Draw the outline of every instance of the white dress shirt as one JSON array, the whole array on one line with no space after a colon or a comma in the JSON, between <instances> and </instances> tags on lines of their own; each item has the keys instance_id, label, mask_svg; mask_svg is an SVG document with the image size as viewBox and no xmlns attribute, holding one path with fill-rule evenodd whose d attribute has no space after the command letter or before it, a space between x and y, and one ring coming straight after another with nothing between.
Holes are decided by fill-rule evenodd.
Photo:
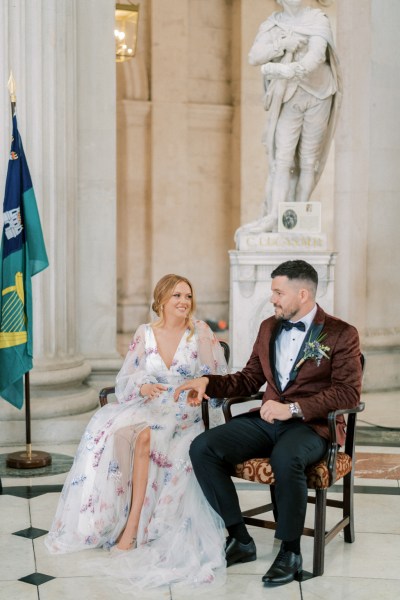
<instances>
[{"instance_id":1,"label":"white dress shirt","mask_svg":"<svg viewBox=\"0 0 400 600\"><path fill-rule=\"evenodd\" d=\"M305 324L305 332L295 328L288 330L283 329L275 341L275 365L282 391L285 389L289 381L289 376L306 335L314 319L317 309L317 305L312 309L309 313L299 320Z\"/></svg>"}]
</instances>

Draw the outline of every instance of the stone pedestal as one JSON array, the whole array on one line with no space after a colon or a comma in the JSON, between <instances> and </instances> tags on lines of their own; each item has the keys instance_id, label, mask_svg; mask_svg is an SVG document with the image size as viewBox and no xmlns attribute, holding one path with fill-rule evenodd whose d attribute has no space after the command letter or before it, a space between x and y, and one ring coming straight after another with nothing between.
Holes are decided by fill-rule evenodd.
<instances>
[{"instance_id":1,"label":"stone pedestal","mask_svg":"<svg viewBox=\"0 0 400 600\"><path fill-rule=\"evenodd\" d=\"M260 233L258 234L240 234L238 237L237 249L242 251L261 252L275 252L313 251L327 251L327 236L322 233Z\"/></svg>"},{"instance_id":2,"label":"stone pedestal","mask_svg":"<svg viewBox=\"0 0 400 600\"><path fill-rule=\"evenodd\" d=\"M317 301L327 313L333 314L334 280L334 269L336 254L328 251L308 251L304 249L295 251L289 247L287 250L280 249L282 240L278 240L279 234L261 234L275 240L278 250L272 251L251 251L235 250L230 252L230 328L231 368L233 372L243 368L250 356L258 331L261 321L272 315L274 311L270 302L271 272L280 264L288 260L299 259L305 260L314 266L318 273L319 279Z\"/></svg>"}]
</instances>

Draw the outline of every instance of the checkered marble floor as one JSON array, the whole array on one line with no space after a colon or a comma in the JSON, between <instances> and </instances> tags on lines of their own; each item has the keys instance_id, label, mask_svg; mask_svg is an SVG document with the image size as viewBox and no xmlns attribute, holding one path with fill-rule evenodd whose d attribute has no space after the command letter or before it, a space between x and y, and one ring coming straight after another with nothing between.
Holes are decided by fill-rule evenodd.
<instances>
[{"instance_id":1,"label":"checkered marble floor","mask_svg":"<svg viewBox=\"0 0 400 600\"><path fill-rule=\"evenodd\" d=\"M201 594L185 591L174 586L147 593L125 595L118 592L94 566L93 556L103 550L95 550L57 557L49 555L44 546L44 535L50 526L66 472L32 477L2 476L3 491L0 495L0 600L116 600L128 598L145 598L181 600L200 595L212 600L226 599L233 600L271 598L282 600L396 600L400 595L400 520L399 516L400 484L399 475L400 455L399 432L384 428L400 427L400 393L382 395L370 394L366 398L367 408L360 422L360 443L357 447L360 457L370 456L368 469L361 460L355 495L356 539L354 544L346 544L340 534L326 547L325 570L324 576L274 589L264 589L260 579L278 552L272 531L250 527L259 554L256 562L229 567L227 581L223 587ZM242 508L246 509L266 501L267 492L260 486L237 482ZM35 448L58 456L73 457L77 445L69 445ZM312 569L312 538L302 538L304 569ZM370 423L383 427L374 438ZM307 516L307 524L311 527L313 512L312 506ZM0 447L1 455L19 448Z\"/></svg>"}]
</instances>

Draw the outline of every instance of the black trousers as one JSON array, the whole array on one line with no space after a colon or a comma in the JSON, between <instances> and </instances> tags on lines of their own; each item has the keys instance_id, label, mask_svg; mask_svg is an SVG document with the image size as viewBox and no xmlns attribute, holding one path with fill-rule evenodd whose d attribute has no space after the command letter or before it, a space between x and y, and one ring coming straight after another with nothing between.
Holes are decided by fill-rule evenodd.
<instances>
[{"instance_id":1,"label":"black trousers","mask_svg":"<svg viewBox=\"0 0 400 600\"><path fill-rule=\"evenodd\" d=\"M190 450L190 456L197 479L208 501L214 509L224 520L226 527L243 522L237 493L231 477L234 472L234 466L251 458L269 457L276 481L275 488L275 496L278 514L276 537L284 541L291 541L300 538L303 530L307 506L307 488L305 468L321 459L327 451L327 441L301 420L276 421L272 424L262 420L257 411L236 417L227 423L204 432L193 441Z\"/></svg>"}]
</instances>

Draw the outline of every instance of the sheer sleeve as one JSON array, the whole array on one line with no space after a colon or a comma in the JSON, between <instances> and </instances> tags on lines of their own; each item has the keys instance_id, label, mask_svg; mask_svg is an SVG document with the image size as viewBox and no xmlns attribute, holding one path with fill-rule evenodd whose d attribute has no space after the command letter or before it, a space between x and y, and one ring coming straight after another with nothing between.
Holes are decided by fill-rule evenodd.
<instances>
[{"instance_id":1,"label":"sheer sleeve","mask_svg":"<svg viewBox=\"0 0 400 600\"><path fill-rule=\"evenodd\" d=\"M198 343L198 364L199 372L197 376L205 376L209 374L218 375L222 375L227 373L227 364L225 360L223 348L220 344L218 339L205 322L198 320L195 322L195 326Z\"/></svg>"},{"instance_id":2,"label":"sheer sleeve","mask_svg":"<svg viewBox=\"0 0 400 600\"><path fill-rule=\"evenodd\" d=\"M199 371L198 376L207 376L208 374L219 375L225 375L228 371L223 349L217 338L206 323L202 321L196 321L195 324L198 342L198 365ZM214 427L225 422L221 409L222 399L209 398L209 409L210 427Z\"/></svg>"},{"instance_id":3,"label":"sheer sleeve","mask_svg":"<svg viewBox=\"0 0 400 600\"><path fill-rule=\"evenodd\" d=\"M142 403L145 399L140 394L140 387L146 383L157 383L157 379L153 376L148 374L146 370L146 325L140 325L133 337L129 347L129 349L122 367L116 378L116 387L115 391L116 397L119 403L123 403L135 401Z\"/></svg>"}]
</instances>

